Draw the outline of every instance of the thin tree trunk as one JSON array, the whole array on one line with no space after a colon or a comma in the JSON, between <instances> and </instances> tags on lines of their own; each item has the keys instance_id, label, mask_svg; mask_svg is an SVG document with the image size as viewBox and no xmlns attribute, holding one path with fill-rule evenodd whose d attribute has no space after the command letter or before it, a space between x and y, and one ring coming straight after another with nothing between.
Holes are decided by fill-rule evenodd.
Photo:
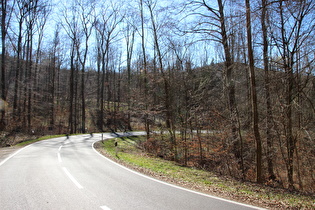
<instances>
[{"instance_id":1,"label":"thin tree trunk","mask_svg":"<svg viewBox=\"0 0 315 210\"><path fill-rule=\"evenodd\" d=\"M75 69L74 62L74 43L72 43L71 55L70 62L70 80L69 87L70 85L69 100L69 118L68 122L69 126L69 131L71 135L74 131L73 120L74 113L73 109L74 99L74 73Z\"/></svg>"},{"instance_id":2,"label":"thin tree trunk","mask_svg":"<svg viewBox=\"0 0 315 210\"><path fill-rule=\"evenodd\" d=\"M19 85L21 80L20 79L22 75L21 74L22 67L21 66L22 48L22 30L23 18L25 17L21 17L21 18L19 21L19 31L17 47L17 63L15 75L14 95L13 106L13 114L15 122L19 117L20 119L20 106L18 100L19 102L19 96L21 92L19 91L20 89L20 85Z\"/></svg>"},{"instance_id":3,"label":"thin tree trunk","mask_svg":"<svg viewBox=\"0 0 315 210\"><path fill-rule=\"evenodd\" d=\"M85 127L86 121L86 116L85 99L85 69L86 68L82 67L81 84L81 104L82 108L81 125L82 125L81 130L82 133L86 133L86 127L85 129L86 125Z\"/></svg>"},{"instance_id":4,"label":"thin tree trunk","mask_svg":"<svg viewBox=\"0 0 315 210\"><path fill-rule=\"evenodd\" d=\"M269 49L268 34L268 30L266 25L267 19L267 10L268 0L262 0L262 13L261 20L262 30L263 48L264 74L265 87L266 109L266 128L267 150L267 167L268 171L269 179L276 179L275 172L274 174L273 159L273 139L271 129L272 131L272 126L273 120L271 103L270 90L269 66L269 62L268 53Z\"/></svg>"},{"instance_id":5,"label":"thin tree trunk","mask_svg":"<svg viewBox=\"0 0 315 210\"><path fill-rule=\"evenodd\" d=\"M144 78L144 86L145 104L145 112L146 112L144 116L146 134L147 139L151 138L150 137L150 126L148 118L149 118L148 113L148 91L147 72L147 66L146 51L145 47L144 22L144 15L143 0L140 0L140 4L141 22L141 43L143 56L143 60Z\"/></svg>"},{"instance_id":6,"label":"thin tree trunk","mask_svg":"<svg viewBox=\"0 0 315 210\"><path fill-rule=\"evenodd\" d=\"M163 64L163 60L160 47L158 38L157 31L156 23L155 23L153 11L152 4L148 3L147 5L149 9L153 31L154 44L158 59L158 66L160 71L162 75L164 87L164 93L165 97L164 101L166 116L166 126L169 132L170 136L170 140L173 147L174 154L174 158L176 161L178 157L177 150L177 145L175 133L175 126L173 120L172 112L171 99L171 94L169 82L166 74L165 73Z\"/></svg>"},{"instance_id":7,"label":"thin tree trunk","mask_svg":"<svg viewBox=\"0 0 315 210\"><path fill-rule=\"evenodd\" d=\"M283 11L284 10L283 5L283 0L280 0L279 5L280 12L281 30L281 36L283 48L283 53L282 51L284 65L285 75L285 102L285 135L287 147L287 173L288 179L289 189L294 189L293 170L294 172L293 164L293 160L295 145L295 141L293 135L292 109L293 87L294 76L293 73L293 54L289 53L288 44L285 32L285 23Z\"/></svg>"},{"instance_id":8,"label":"thin tree trunk","mask_svg":"<svg viewBox=\"0 0 315 210\"><path fill-rule=\"evenodd\" d=\"M222 38L222 42L224 50L225 60L226 74L226 78L225 82L227 89L227 93L229 105L230 114L231 118L231 126L232 136L235 142L237 139L237 112L236 108L235 91L235 87L234 82L232 78L233 66L233 62L232 57L230 52L230 48L228 42L228 38L226 30L225 17L224 12L224 8L222 0L217 0L219 6L220 22L220 30Z\"/></svg>"},{"instance_id":9,"label":"thin tree trunk","mask_svg":"<svg viewBox=\"0 0 315 210\"><path fill-rule=\"evenodd\" d=\"M26 83L25 90L25 109L27 109L27 125L28 131L30 131L32 126L32 55L33 35L33 24L31 21L28 27L27 36L26 59L26 66L25 79Z\"/></svg>"},{"instance_id":10,"label":"thin tree trunk","mask_svg":"<svg viewBox=\"0 0 315 210\"><path fill-rule=\"evenodd\" d=\"M226 29L225 17L224 12L224 8L222 0L217 0L219 8L220 31L222 38L222 43L224 51L225 59L225 85L227 89L226 94L227 96L230 115L230 122L232 139L233 147L233 152L235 156L238 160L237 160L240 166L244 177L244 169L242 137L237 134L240 134L238 124L238 112L236 103L235 92L235 85L233 77L232 79L232 75L234 68L234 62L231 53L231 47L229 46L228 35Z\"/></svg>"},{"instance_id":11,"label":"thin tree trunk","mask_svg":"<svg viewBox=\"0 0 315 210\"><path fill-rule=\"evenodd\" d=\"M79 116L79 88L78 90L79 82L79 72L78 59L77 56L75 60L74 83L74 133L77 133Z\"/></svg>"},{"instance_id":12,"label":"thin tree trunk","mask_svg":"<svg viewBox=\"0 0 315 210\"><path fill-rule=\"evenodd\" d=\"M253 118L252 116L253 124L252 123L254 135L256 142L256 178L258 183L262 183L262 147L260 135L259 130L259 125L258 106L257 102L256 83L255 75L254 58L252 46L252 42L251 21L251 14L250 4L249 0L245 0L246 6L246 15L247 37L248 53L249 61L250 74L251 90L252 110Z\"/></svg>"},{"instance_id":13,"label":"thin tree trunk","mask_svg":"<svg viewBox=\"0 0 315 210\"><path fill-rule=\"evenodd\" d=\"M2 45L1 62L1 96L3 107L1 107L1 113L0 130L4 130L5 126L6 126L5 119L6 111L4 105L4 104L6 100L6 64L5 60L6 48L6 43L7 27L6 23L7 5L7 0L2 0L1 3L2 12L1 21L1 41Z\"/></svg>"},{"instance_id":14,"label":"thin tree trunk","mask_svg":"<svg viewBox=\"0 0 315 210\"><path fill-rule=\"evenodd\" d=\"M130 34L130 29L128 25L127 27L127 33L128 33L126 38L127 62L127 82L128 86L127 89L128 93L127 98L128 109L127 126L128 126L127 130L131 130L131 63L133 54L133 50L135 37L135 29L132 30L131 35L131 41L129 36ZM147 129L146 130L147 132Z\"/></svg>"}]
</instances>

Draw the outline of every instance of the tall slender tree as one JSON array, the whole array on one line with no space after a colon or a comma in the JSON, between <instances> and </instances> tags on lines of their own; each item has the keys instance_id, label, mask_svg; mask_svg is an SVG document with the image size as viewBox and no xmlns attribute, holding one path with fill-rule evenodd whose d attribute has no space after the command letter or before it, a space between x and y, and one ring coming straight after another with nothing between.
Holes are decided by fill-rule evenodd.
<instances>
[{"instance_id":1,"label":"tall slender tree","mask_svg":"<svg viewBox=\"0 0 315 210\"><path fill-rule=\"evenodd\" d=\"M147 101L148 93L148 70L147 59L145 41L145 36L144 23L145 25L144 18L144 11L143 0L140 0L140 6L141 24L141 42L143 61L144 79L144 93L145 99L146 105L145 103L146 112L144 117L146 134L147 134L147 139L149 139L150 135L150 127L148 113L148 103L147 105L148 99Z\"/></svg>"},{"instance_id":2,"label":"tall slender tree","mask_svg":"<svg viewBox=\"0 0 315 210\"><path fill-rule=\"evenodd\" d=\"M270 63L268 53L269 55L268 25L267 27L268 21L268 11L267 9L269 2L268 0L262 0L261 5L261 24L262 32L263 48L263 52L264 74L264 84L266 103L266 126L265 130L266 134L267 148L266 156L267 160L267 167L270 179L275 179L276 177L275 176L273 164L273 139L272 135L273 119L272 109L270 84L269 67Z\"/></svg>"},{"instance_id":3,"label":"tall slender tree","mask_svg":"<svg viewBox=\"0 0 315 210\"><path fill-rule=\"evenodd\" d=\"M92 14L94 10L94 1L90 1L87 5L84 1L78 1L77 4L79 7L79 17L81 24L82 29L83 27L84 45L82 52L83 50L82 54L81 51L80 46L77 46L77 53L78 59L80 63L81 73L81 107L82 111L81 118L81 132L84 133L86 132L86 118L85 85L85 73L87 57L89 46L89 39L91 35L95 22L94 18L96 17Z\"/></svg>"},{"instance_id":4,"label":"tall slender tree","mask_svg":"<svg viewBox=\"0 0 315 210\"><path fill-rule=\"evenodd\" d=\"M109 69L110 47L113 41L118 37L119 33L118 26L122 21L124 17L121 17L118 12L118 5L112 5L112 7L108 7L107 9L102 11L102 12L97 19L95 24L95 28L98 36L101 40L98 44L99 44L98 49L98 55L100 63L101 75L100 93L99 110L97 118L98 129L102 131L104 130L105 104L106 96L105 94L107 90L107 106L109 109L110 103L110 93L109 86L110 88L109 73Z\"/></svg>"},{"instance_id":5,"label":"tall slender tree","mask_svg":"<svg viewBox=\"0 0 315 210\"><path fill-rule=\"evenodd\" d=\"M170 141L173 148L174 155L174 159L177 160L178 156L177 151L177 144L175 134L175 126L173 113L172 106L172 97L170 87L170 81L164 66L163 59L162 50L160 45L160 41L158 33L158 28L157 23L156 16L154 12L156 6L156 2L152 0L146 0L145 4L148 8L150 16L151 23L153 36L154 48L155 52L156 52L158 64L157 66L160 74L161 74L163 82L164 98L163 103L164 101L165 117L165 121L166 127L170 135Z\"/></svg>"},{"instance_id":6,"label":"tall slender tree","mask_svg":"<svg viewBox=\"0 0 315 210\"><path fill-rule=\"evenodd\" d=\"M4 104L6 100L6 91L7 93L6 86L6 64L5 60L6 50L6 37L8 29L8 26L7 13L11 14L10 13L7 8L8 8L8 0L2 0L1 3L1 43L2 47L1 52L1 81L0 79L1 87L1 113L0 128L1 130L5 129L5 124L6 126L5 119L6 111L4 105Z\"/></svg>"},{"instance_id":7,"label":"tall slender tree","mask_svg":"<svg viewBox=\"0 0 315 210\"><path fill-rule=\"evenodd\" d=\"M128 130L131 130L131 124L130 126L131 116L131 81L132 61L134 48L135 38L136 28L134 24L129 24L131 23L127 22L125 37L126 44L127 60L127 86L128 84L127 91L127 95L128 113Z\"/></svg>"},{"instance_id":8,"label":"tall slender tree","mask_svg":"<svg viewBox=\"0 0 315 210\"><path fill-rule=\"evenodd\" d=\"M69 129L68 127L70 133L77 133L77 101L78 71L77 60L78 62L77 52L79 44L79 25L79 21L77 17L78 11L76 5L73 3L70 7L70 12L66 6L65 7L63 13L63 20L61 21L63 29L64 29L67 35L70 40L70 69L69 90L70 88L69 95L69 108L68 106L69 114L68 123Z\"/></svg>"},{"instance_id":9,"label":"tall slender tree","mask_svg":"<svg viewBox=\"0 0 315 210\"><path fill-rule=\"evenodd\" d=\"M259 129L259 123L258 106L256 88L255 66L254 61L254 56L252 42L251 16L251 11L250 2L249 0L245 0L246 8L246 17L247 39L247 44L248 52L250 75L251 93L252 115L253 122L252 123L254 136L256 141L256 178L258 183L262 183L263 180L262 175L262 146L260 134Z\"/></svg>"},{"instance_id":10,"label":"tall slender tree","mask_svg":"<svg viewBox=\"0 0 315 210\"><path fill-rule=\"evenodd\" d=\"M282 111L283 119L283 134L285 138L285 146L282 150L285 148L284 154L287 171L288 185L290 189L294 189L294 154L296 149L297 135L294 128L296 123L294 116L294 104L297 99L298 93L296 76L294 75L298 73L298 65L301 59L299 52L303 52L302 47L304 47L305 43L313 32L314 26L312 23L313 19L311 16L313 13L315 7L315 3L311 0L295 1L290 1L280 0L273 5L276 12L274 16L280 20L278 21L273 21L272 27L278 30L274 30L271 35L281 59L278 62L278 66L284 73L283 87L284 87L281 103L283 107ZM303 53L305 57L309 52L308 50Z\"/></svg>"}]
</instances>

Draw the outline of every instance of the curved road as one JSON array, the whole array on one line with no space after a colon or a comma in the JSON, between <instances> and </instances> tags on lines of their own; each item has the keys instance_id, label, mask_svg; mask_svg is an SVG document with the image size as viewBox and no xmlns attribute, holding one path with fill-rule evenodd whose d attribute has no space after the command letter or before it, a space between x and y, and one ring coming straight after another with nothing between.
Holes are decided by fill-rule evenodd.
<instances>
[{"instance_id":1,"label":"curved road","mask_svg":"<svg viewBox=\"0 0 315 210\"><path fill-rule=\"evenodd\" d=\"M0 209L4 210L23 209L29 209L33 210L38 209L105 209L103 210L144 209L148 210L153 209L161 210L164 209L200 209L259 209L256 207L250 206L198 193L171 185L145 176L121 166L106 158L94 150L93 144L101 139L101 134L96 134L92 137L88 135L72 136L68 139L64 137L41 141L30 145L18 151L7 158L0 163ZM110 134L104 134L104 138L112 138L116 135ZM136 132L132 135L140 135L144 133Z\"/></svg>"}]
</instances>

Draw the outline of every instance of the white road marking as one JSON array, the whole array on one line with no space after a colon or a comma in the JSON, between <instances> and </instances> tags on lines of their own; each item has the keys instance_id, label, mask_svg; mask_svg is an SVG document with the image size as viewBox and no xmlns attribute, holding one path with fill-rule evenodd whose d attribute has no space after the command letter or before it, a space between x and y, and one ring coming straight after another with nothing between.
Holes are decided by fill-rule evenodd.
<instances>
[{"instance_id":1,"label":"white road marking","mask_svg":"<svg viewBox=\"0 0 315 210\"><path fill-rule=\"evenodd\" d=\"M58 160L61 164L62 161L61 157L59 151L57 155L58 155Z\"/></svg>"},{"instance_id":2,"label":"white road marking","mask_svg":"<svg viewBox=\"0 0 315 210\"><path fill-rule=\"evenodd\" d=\"M58 160L61 164L62 160L61 157L60 152L63 146L61 145L58 150L58 154L57 152L58 158Z\"/></svg>"},{"instance_id":3,"label":"white road marking","mask_svg":"<svg viewBox=\"0 0 315 210\"><path fill-rule=\"evenodd\" d=\"M101 209L106 210L111 210L109 207L105 206L100 206Z\"/></svg>"},{"instance_id":4,"label":"white road marking","mask_svg":"<svg viewBox=\"0 0 315 210\"><path fill-rule=\"evenodd\" d=\"M83 189L83 186L79 184L79 183L70 173L67 169L68 168L63 167L64 172L65 172L70 179L79 189Z\"/></svg>"}]
</instances>

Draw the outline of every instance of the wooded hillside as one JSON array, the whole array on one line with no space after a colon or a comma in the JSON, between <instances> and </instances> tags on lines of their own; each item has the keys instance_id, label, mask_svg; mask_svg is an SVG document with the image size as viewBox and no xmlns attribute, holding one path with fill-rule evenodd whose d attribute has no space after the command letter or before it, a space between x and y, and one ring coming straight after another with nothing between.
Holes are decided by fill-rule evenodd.
<instances>
[{"instance_id":1,"label":"wooded hillside","mask_svg":"<svg viewBox=\"0 0 315 210\"><path fill-rule=\"evenodd\" d=\"M297 1L289 0L272 1L262 0L250 4L249 0L243 2L214 0L210 1L184 1L180 3L161 3L151 0L136 0L128 2L88 1L52 1L4 0L1 5L2 12L1 21L1 115L0 122L2 134L1 145L10 145L9 136L21 133L44 135L49 133L62 134L111 131L147 130L147 141L141 144L142 148L154 155L173 160L183 165L198 167L245 180L314 193L315 179L315 127L314 26L315 2L311 0Z\"/></svg>"}]
</instances>

